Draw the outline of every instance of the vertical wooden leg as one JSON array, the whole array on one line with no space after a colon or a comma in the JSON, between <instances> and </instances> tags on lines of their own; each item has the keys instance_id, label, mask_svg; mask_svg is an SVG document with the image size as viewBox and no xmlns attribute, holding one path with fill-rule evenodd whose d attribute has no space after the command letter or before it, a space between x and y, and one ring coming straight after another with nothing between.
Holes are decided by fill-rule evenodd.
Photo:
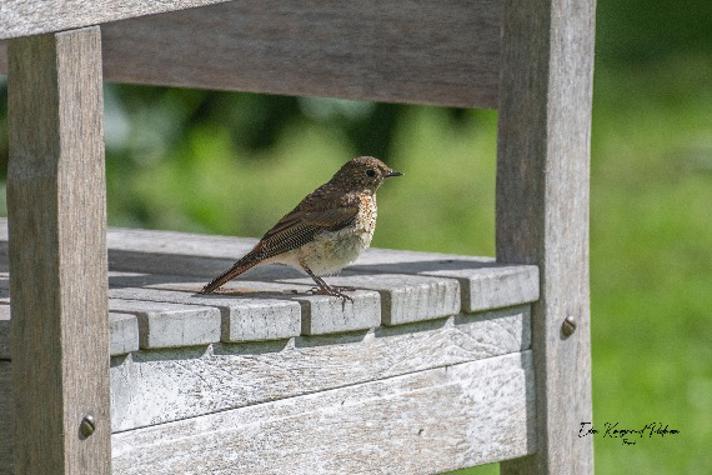
<instances>
[{"instance_id":1,"label":"vertical wooden leg","mask_svg":"<svg viewBox=\"0 0 712 475\"><path fill-rule=\"evenodd\" d=\"M500 117L497 180L497 261L505 263L534 263L540 266L541 300L533 306L532 332L536 385L536 455L501 464L501 473L505 475L523 474L534 475L552 474L571 475L593 473L593 439L577 437L581 422L592 421L590 347L589 278L588 266L589 156L595 0L506 0L505 6L500 95ZM564 321L568 316L574 319L576 327L571 335Z\"/></svg>"},{"instance_id":2,"label":"vertical wooden leg","mask_svg":"<svg viewBox=\"0 0 712 475\"><path fill-rule=\"evenodd\" d=\"M9 73L8 80L10 156L7 188L12 326L12 363L15 398L15 474L110 474L109 355L107 300L107 261L105 239L106 230L101 39L98 26L77 30L11 40L9 44ZM86 416L93 417L95 431Z\"/></svg>"}]
</instances>

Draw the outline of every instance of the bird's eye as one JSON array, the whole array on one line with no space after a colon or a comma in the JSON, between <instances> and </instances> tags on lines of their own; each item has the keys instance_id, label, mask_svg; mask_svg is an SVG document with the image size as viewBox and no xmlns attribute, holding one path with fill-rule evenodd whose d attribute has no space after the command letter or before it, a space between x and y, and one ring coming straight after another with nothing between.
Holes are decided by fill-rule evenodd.
<instances>
[{"instance_id":1,"label":"bird's eye","mask_svg":"<svg viewBox=\"0 0 712 475\"><path fill-rule=\"evenodd\" d=\"M374 177L376 174L375 170L371 169L369 169L366 171L366 175L370 177Z\"/></svg>"}]
</instances>

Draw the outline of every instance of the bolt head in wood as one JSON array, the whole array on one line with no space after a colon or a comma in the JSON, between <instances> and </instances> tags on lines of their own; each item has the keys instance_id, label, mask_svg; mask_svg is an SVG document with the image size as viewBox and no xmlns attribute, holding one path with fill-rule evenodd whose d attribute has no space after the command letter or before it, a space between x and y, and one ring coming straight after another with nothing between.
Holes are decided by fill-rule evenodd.
<instances>
[{"instance_id":1,"label":"bolt head in wood","mask_svg":"<svg viewBox=\"0 0 712 475\"><path fill-rule=\"evenodd\" d=\"M562 325L561 330L564 336L568 337L572 335L576 329L577 324L575 319L573 316L569 316L564 319Z\"/></svg>"},{"instance_id":2,"label":"bolt head in wood","mask_svg":"<svg viewBox=\"0 0 712 475\"><path fill-rule=\"evenodd\" d=\"M80 424L80 432L83 437L87 438L95 432L96 428L96 421L92 415L86 415L82 420Z\"/></svg>"}]
</instances>

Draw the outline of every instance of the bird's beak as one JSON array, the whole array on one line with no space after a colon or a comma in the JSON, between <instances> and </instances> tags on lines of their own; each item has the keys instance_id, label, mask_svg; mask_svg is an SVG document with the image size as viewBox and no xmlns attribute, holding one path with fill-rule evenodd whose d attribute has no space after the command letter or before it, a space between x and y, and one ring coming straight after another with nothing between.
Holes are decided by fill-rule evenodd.
<instances>
[{"instance_id":1,"label":"bird's beak","mask_svg":"<svg viewBox=\"0 0 712 475\"><path fill-rule=\"evenodd\" d=\"M392 177L396 177L401 176L404 174L402 173L394 170L390 170L385 176L387 178Z\"/></svg>"}]
</instances>

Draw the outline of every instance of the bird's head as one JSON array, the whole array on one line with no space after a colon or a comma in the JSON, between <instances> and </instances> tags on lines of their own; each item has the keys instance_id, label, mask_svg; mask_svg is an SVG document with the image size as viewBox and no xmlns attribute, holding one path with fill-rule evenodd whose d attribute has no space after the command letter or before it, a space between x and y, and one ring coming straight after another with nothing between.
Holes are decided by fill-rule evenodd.
<instances>
[{"instance_id":1,"label":"bird's head","mask_svg":"<svg viewBox=\"0 0 712 475\"><path fill-rule=\"evenodd\" d=\"M385 179L402 175L402 173L394 170L389 167L379 159L368 156L361 156L353 159L343 165L336 173L330 181L342 189L350 191L365 191L375 193Z\"/></svg>"}]
</instances>

